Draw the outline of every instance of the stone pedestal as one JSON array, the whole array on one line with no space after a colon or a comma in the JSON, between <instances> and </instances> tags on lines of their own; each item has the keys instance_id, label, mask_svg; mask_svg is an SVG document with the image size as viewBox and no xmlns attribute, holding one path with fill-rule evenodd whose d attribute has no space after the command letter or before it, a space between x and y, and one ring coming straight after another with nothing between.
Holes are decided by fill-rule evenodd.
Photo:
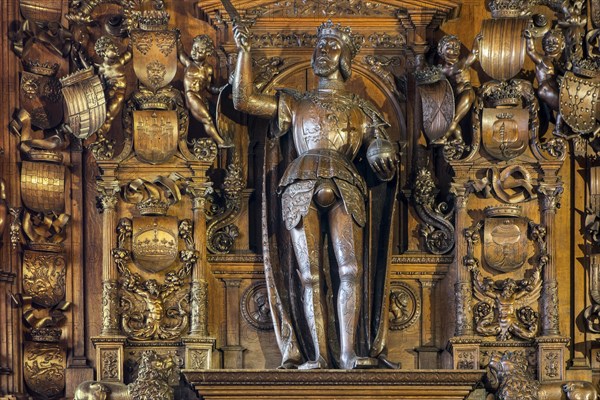
<instances>
[{"instance_id":1,"label":"stone pedestal","mask_svg":"<svg viewBox=\"0 0 600 400\"><path fill-rule=\"evenodd\" d=\"M310 371L288 370L216 370L208 371L184 370L183 373L187 381L204 400L223 399L275 399L279 400L300 399L391 399L432 399L464 400L483 377L485 371L481 370L466 371L444 370L316 370Z\"/></svg>"},{"instance_id":2,"label":"stone pedestal","mask_svg":"<svg viewBox=\"0 0 600 400\"><path fill-rule=\"evenodd\" d=\"M453 368L460 370L479 370L479 362L480 358L479 349L481 343L481 339L474 337L455 337L449 340L450 349L453 359Z\"/></svg>"},{"instance_id":3,"label":"stone pedestal","mask_svg":"<svg viewBox=\"0 0 600 400\"><path fill-rule=\"evenodd\" d=\"M561 381L566 379L565 374L566 358L565 360L566 347L569 342L569 338L558 336L553 337L541 337L535 340L538 348L538 369L537 374L540 382L555 381Z\"/></svg>"},{"instance_id":4,"label":"stone pedestal","mask_svg":"<svg viewBox=\"0 0 600 400\"><path fill-rule=\"evenodd\" d=\"M102 336L91 338L96 351L96 367L97 371L96 380L102 381L124 382L124 347L126 342L126 338L122 336L117 336L109 337Z\"/></svg>"},{"instance_id":5,"label":"stone pedestal","mask_svg":"<svg viewBox=\"0 0 600 400\"><path fill-rule=\"evenodd\" d=\"M214 365L213 360L216 340L214 338L206 337L188 337L181 339L185 347L185 368L197 370L209 369L218 367Z\"/></svg>"}]
</instances>

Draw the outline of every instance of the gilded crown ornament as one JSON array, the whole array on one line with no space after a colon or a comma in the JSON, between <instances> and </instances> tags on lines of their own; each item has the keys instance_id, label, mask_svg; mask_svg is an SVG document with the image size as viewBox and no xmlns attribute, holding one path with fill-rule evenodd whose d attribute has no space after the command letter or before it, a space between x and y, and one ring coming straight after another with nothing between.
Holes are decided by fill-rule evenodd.
<instances>
[{"instance_id":1,"label":"gilded crown ornament","mask_svg":"<svg viewBox=\"0 0 600 400\"><path fill-rule=\"evenodd\" d=\"M143 11L137 15L138 25L139 29L146 31L159 31L168 29L168 25L170 18L170 14L163 10L147 10Z\"/></svg>"},{"instance_id":2,"label":"gilded crown ornament","mask_svg":"<svg viewBox=\"0 0 600 400\"><path fill-rule=\"evenodd\" d=\"M493 18L511 18L520 17L528 14L529 8L529 0L491 0L488 4Z\"/></svg>"},{"instance_id":3,"label":"gilded crown ornament","mask_svg":"<svg viewBox=\"0 0 600 400\"><path fill-rule=\"evenodd\" d=\"M587 59L576 59L572 64L572 72L579 76L587 78L594 78L600 75L600 67L594 59L590 59L586 58Z\"/></svg>"},{"instance_id":4,"label":"gilded crown ornament","mask_svg":"<svg viewBox=\"0 0 600 400\"><path fill-rule=\"evenodd\" d=\"M41 328L33 328L30 333L31 337L34 342L42 342L55 343L59 342L62 332L61 328L53 328L43 327Z\"/></svg>"},{"instance_id":5,"label":"gilded crown ornament","mask_svg":"<svg viewBox=\"0 0 600 400\"><path fill-rule=\"evenodd\" d=\"M522 207L517 205L498 205L496 206L488 206L484 209L484 213L486 217L490 218L495 217L520 217L522 213Z\"/></svg>"},{"instance_id":6,"label":"gilded crown ornament","mask_svg":"<svg viewBox=\"0 0 600 400\"><path fill-rule=\"evenodd\" d=\"M145 201L136 204L136 206L141 215L166 215L167 212L170 205L168 202L164 202L153 198L150 198Z\"/></svg>"},{"instance_id":7,"label":"gilded crown ornament","mask_svg":"<svg viewBox=\"0 0 600 400\"><path fill-rule=\"evenodd\" d=\"M416 70L414 74L418 85L422 85L429 84L437 82L441 80L443 76L442 68L438 65L433 65L431 66L427 66L421 69Z\"/></svg>"},{"instance_id":8,"label":"gilded crown ornament","mask_svg":"<svg viewBox=\"0 0 600 400\"><path fill-rule=\"evenodd\" d=\"M349 48L351 53L351 57L354 58L361 48L361 44L357 38L352 35L351 27L342 27L340 23L335 24L330 20L328 20L320 25L317 29L317 38L327 37L331 37L335 38L345 45Z\"/></svg>"},{"instance_id":9,"label":"gilded crown ornament","mask_svg":"<svg viewBox=\"0 0 600 400\"><path fill-rule=\"evenodd\" d=\"M23 67L25 71L44 76L55 76L59 68L59 64L56 63L42 62L38 60L23 60Z\"/></svg>"},{"instance_id":10,"label":"gilded crown ornament","mask_svg":"<svg viewBox=\"0 0 600 400\"><path fill-rule=\"evenodd\" d=\"M502 82L496 89L487 96L488 103L493 107L505 106L509 106L513 107L521 104L521 93L517 87L513 83Z\"/></svg>"}]
</instances>

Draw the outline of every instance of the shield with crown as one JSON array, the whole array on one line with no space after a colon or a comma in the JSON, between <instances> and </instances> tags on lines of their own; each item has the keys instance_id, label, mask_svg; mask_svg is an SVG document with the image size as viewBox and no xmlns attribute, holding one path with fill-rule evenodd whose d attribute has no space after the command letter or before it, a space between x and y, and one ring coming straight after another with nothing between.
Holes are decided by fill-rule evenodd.
<instances>
[{"instance_id":1,"label":"shield with crown","mask_svg":"<svg viewBox=\"0 0 600 400\"><path fill-rule=\"evenodd\" d=\"M440 68L436 67L430 67L415 72L418 90L421 100L423 115L422 123L424 131L430 141L434 141L444 136L450 126L455 114L455 102L454 93L452 87L448 81L443 75Z\"/></svg>"},{"instance_id":2,"label":"shield with crown","mask_svg":"<svg viewBox=\"0 0 600 400\"><path fill-rule=\"evenodd\" d=\"M143 85L153 91L155 91L166 86L172 81L176 74L177 70L177 35L175 31L159 28L166 27L165 21L159 16L146 17L144 26L148 29L157 29L155 30L135 30L131 32L132 49L133 57L133 65L136 76ZM168 22L168 17L161 17L166 19Z\"/></svg>"},{"instance_id":3,"label":"shield with crown","mask_svg":"<svg viewBox=\"0 0 600 400\"><path fill-rule=\"evenodd\" d=\"M169 267L174 263L178 256L178 225L176 217L164 216L144 216L133 219L132 251L134 263L141 269L154 273L159 272Z\"/></svg>"}]
</instances>

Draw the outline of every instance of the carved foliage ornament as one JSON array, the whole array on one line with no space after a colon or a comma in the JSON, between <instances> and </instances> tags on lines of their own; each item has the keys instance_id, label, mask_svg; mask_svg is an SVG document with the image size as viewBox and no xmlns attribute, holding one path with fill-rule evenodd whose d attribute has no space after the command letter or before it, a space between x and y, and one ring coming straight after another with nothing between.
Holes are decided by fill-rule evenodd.
<instances>
[{"instance_id":1,"label":"carved foliage ornament","mask_svg":"<svg viewBox=\"0 0 600 400\"><path fill-rule=\"evenodd\" d=\"M430 171L426 168L420 168L417 172L414 187L413 197L415 204L415 209L423 222L420 227L419 231L425 240L425 245L428 251L434 254L444 254L450 251L454 245L454 226L450 221L453 214L452 210L448 211L447 204L443 202L436 204L435 197L436 188Z\"/></svg>"}]
</instances>

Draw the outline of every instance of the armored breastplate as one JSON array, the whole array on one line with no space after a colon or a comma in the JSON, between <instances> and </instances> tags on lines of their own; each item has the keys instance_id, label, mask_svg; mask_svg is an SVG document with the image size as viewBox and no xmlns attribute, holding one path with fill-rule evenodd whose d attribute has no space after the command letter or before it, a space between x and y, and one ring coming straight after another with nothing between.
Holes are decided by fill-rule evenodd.
<instances>
[{"instance_id":1,"label":"armored breastplate","mask_svg":"<svg viewBox=\"0 0 600 400\"><path fill-rule=\"evenodd\" d=\"M305 93L303 98L299 103L294 118L293 125L294 143L300 156L310 150L335 150L346 156L349 160L353 160L359 150L367 125L365 115L351 96L341 94L337 92L315 92Z\"/></svg>"}]
</instances>

